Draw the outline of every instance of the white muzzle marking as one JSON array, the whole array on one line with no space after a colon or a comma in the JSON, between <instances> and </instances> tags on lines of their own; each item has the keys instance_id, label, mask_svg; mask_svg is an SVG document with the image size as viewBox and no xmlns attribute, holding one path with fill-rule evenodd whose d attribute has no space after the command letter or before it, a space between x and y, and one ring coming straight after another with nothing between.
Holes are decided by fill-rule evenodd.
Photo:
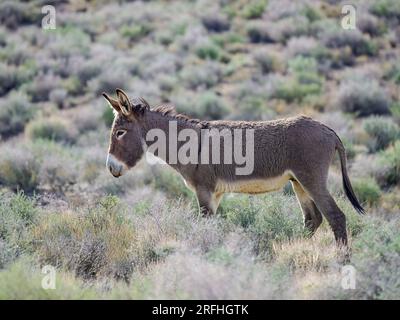
<instances>
[{"instance_id":1,"label":"white muzzle marking","mask_svg":"<svg viewBox=\"0 0 400 320\"><path fill-rule=\"evenodd\" d=\"M114 177L118 177L123 175L127 170L128 172L128 168L125 163L124 163L120 161L114 156L112 154L108 154L107 158L106 165L109 170Z\"/></svg>"}]
</instances>

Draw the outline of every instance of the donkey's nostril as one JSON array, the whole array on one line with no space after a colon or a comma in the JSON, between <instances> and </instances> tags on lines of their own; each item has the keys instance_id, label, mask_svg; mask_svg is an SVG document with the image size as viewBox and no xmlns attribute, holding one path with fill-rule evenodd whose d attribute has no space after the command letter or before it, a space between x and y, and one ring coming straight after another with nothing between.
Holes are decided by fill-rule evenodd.
<instances>
[{"instance_id":1,"label":"donkey's nostril","mask_svg":"<svg viewBox=\"0 0 400 320\"><path fill-rule=\"evenodd\" d=\"M123 167L123 165L116 160L113 155L108 155L106 165L110 172L114 177L118 177L122 175Z\"/></svg>"}]
</instances>

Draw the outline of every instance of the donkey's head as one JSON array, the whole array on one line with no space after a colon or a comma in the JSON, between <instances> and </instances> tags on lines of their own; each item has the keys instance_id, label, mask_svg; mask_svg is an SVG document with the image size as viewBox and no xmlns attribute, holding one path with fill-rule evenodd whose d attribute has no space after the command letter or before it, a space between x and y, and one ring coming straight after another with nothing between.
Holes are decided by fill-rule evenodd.
<instances>
[{"instance_id":1,"label":"donkey's head","mask_svg":"<svg viewBox=\"0 0 400 320\"><path fill-rule=\"evenodd\" d=\"M144 138L142 133L141 120L145 111L149 106L147 102L143 99L141 99L131 102L125 92L120 89L116 89L117 99L114 99L105 93L102 94L114 110L114 120L111 131L110 142L106 166L114 177L118 177L122 175L136 164L141 158L144 152L143 146Z\"/></svg>"}]
</instances>

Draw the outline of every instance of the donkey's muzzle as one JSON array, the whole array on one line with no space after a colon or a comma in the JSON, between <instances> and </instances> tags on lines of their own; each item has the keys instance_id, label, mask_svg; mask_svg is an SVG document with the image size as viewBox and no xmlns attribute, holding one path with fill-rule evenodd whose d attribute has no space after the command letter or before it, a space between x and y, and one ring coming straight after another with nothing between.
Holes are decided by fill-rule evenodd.
<instances>
[{"instance_id":1,"label":"donkey's muzzle","mask_svg":"<svg viewBox=\"0 0 400 320\"><path fill-rule=\"evenodd\" d=\"M121 176L122 175L124 171L125 165L113 156L114 155L108 154L107 159L106 165L112 175L117 178Z\"/></svg>"}]
</instances>

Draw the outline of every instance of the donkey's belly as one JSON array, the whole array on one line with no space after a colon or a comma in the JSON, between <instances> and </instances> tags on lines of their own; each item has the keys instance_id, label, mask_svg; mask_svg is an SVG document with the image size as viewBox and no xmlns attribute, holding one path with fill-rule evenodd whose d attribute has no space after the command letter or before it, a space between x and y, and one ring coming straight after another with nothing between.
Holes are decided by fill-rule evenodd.
<instances>
[{"instance_id":1,"label":"donkey's belly","mask_svg":"<svg viewBox=\"0 0 400 320\"><path fill-rule=\"evenodd\" d=\"M285 172L283 175L275 177L262 179L254 179L242 180L230 181L218 180L216 187L215 192L220 193L244 193L253 194L264 193L278 190L282 188L292 176L289 172Z\"/></svg>"}]
</instances>

